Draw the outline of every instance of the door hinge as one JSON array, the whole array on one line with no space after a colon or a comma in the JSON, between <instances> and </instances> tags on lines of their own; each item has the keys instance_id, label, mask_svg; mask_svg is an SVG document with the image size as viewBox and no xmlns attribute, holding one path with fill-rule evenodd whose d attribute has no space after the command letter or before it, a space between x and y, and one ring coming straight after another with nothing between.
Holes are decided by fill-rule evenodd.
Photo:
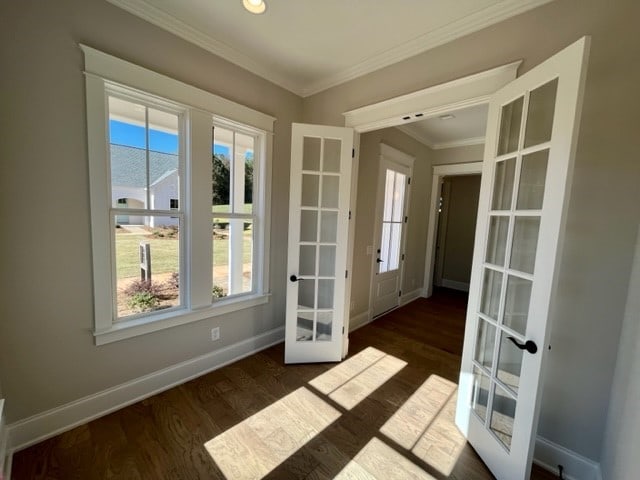
<instances>
[{"instance_id":1,"label":"door hinge","mask_svg":"<svg viewBox=\"0 0 640 480\"><path fill-rule=\"evenodd\" d=\"M405 254L402 254L401 259L403 262L405 259Z\"/></svg>"},{"instance_id":2,"label":"door hinge","mask_svg":"<svg viewBox=\"0 0 640 480\"><path fill-rule=\"evenodd\" d=\"M407 223L408 220L408 216L405 216L404 219L404 223Z\"/></svg>"},{"instance_id":3,"label":"door hinge","mask_svg":"<svg viewBox=\"0 0 640 480\"><path fill-rule=\"evenodd\" d=\"M345 270L345 278L348 278L348 270Z\"/></svg>"},{"instance_id":4,"label":"door hinge","mask_svg":"<svg viewBox=\"0 0 640 480\"><path fill-rule=\"evenodd\" d=\"M408 185L412 184L411 183L411 177L408 177Z\"/></svg>"},{"instance_id":5,"label":"door hinge","mask_svg":"<svg viewBox=\"0 0 640 480\"><path fill-rule=\"evenodd\" d=\"M352 213L350 210L348 214L348 218L350 221L352 217Z\"/></svg>"},{"instance_id":6,"label":"door hinge","mask_svg":"<svg viewBox=\"0 0 640 480\"><path fill-rule=\"evenodd\" d=\"M402 291L399 291L399 297L401 297L402 293Z\"/></svg>"},{"instance_id":7,"label":"door hinge","mask_svg":"<svg viewBox=\"0 0 640 480\"><path fill-rule=\"evenodd\" d=\"M353 148L352 151L352 158L355 158L355 148Z\"/></svg>"},{"instance_id":8,"label":"door hinge","mask_svg":"<svg viewBox=\"0 0 640 480\"><path fill-rule=\"evenodd\" d=\"M343 325L342 330L342 331L343 336L345 332L345 328Z\"/></svg>"}]
</instances>

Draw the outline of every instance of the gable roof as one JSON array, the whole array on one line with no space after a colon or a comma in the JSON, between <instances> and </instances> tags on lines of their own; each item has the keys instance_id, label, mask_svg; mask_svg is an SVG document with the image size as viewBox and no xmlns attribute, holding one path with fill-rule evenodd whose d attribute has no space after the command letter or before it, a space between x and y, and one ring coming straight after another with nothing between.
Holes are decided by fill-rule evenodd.
<instances>
[{"instance_id":1,"label":"gable roof","mask_svg":"<svg viewBox=\"0 0 640 480\"><path fill-rule=\"evenodd\" d=\"M147 183L146 172L146 150L144 149L120 145L110 144L110 154L111 176L112 186L146 188ZM149 151L149 184L153 185L163 178L178 170L178 155L153 151Z\"/></svg>"}]
</instances>

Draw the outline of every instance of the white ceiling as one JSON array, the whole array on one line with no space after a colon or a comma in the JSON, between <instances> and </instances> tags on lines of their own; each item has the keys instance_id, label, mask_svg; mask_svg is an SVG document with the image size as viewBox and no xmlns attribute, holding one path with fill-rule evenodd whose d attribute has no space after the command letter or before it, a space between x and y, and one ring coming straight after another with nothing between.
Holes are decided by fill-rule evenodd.
<instances>
[{"instance_id":1,"label":"white ceiling","mask_svg":"<svg viewBox=\"0 0 640 480\"><path fill-rule=\"evenodd\" d=\"M299 95L307 96L386 66L538 6L552 0L267 0L267 11L261 15L253 15L245 11L240 0L107 0L112 3L208 50Z\"/></svg>"},{"instance_id":2,"label":"white ceiling","mask_svg":"<svg viewBox=\"0 0 640 480\"><path fill-rule=\"evenodd\" d=\"M474 145L484 143L488 111L488 104L483 104L449 112L454 118L446 118L442 115L403 125L398 128L415 139L434 149L440 149L468 145Z\"/></svg>"}]
</instances>

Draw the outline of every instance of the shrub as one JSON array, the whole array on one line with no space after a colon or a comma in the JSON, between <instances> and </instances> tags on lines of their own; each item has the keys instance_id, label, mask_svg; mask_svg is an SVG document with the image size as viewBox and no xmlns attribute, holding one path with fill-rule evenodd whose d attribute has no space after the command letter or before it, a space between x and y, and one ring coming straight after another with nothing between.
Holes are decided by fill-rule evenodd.
<instances>
[{"instance_id":1,"label":"shrub","mask_svg":"<svg viewBox=\"0 0 640 480\"><path fill-rule=\"evenodd\" d=\"M124 293L129 296L132 296L139 293L148 293L155 296L160 296L162 290L161 286L157 283L150 280L144 280L140 279L132 282L129 286L124 289Z\"/></svg>"},{"instance_id":2,"label":"shrub","mask_svg":"<svg viewBox=\"0 0 640 480\"><path fill-rule=\"evenodd\" d=\"M212 292L213 298L221 298L226 296L226 294L224 292L222 287L218 285L213 285Z\"/></svg>"},{"instance_id":3,"label":"shrub","mask_svg":"<svg viewBox=\"0 0 640 480\"><path fill-rule=\"evenodd\" d=\"M152 310L158 306L161 293L161 286L149 280L135 280L123 291L128 297L129 295L128 303L130 307L142 312Z\"/></svg>"},{"instance_id":4,"label":"shrub","mask_svg":"<svg viewBox=\"0 0 640 480\"><path fill-rule=\"evenodd\" d=\"M171 273L170 278L167 280L166 285L169 288L173 288L178 289L179 287L179 272L175 272Z\"/></svg>"}]
</instances>

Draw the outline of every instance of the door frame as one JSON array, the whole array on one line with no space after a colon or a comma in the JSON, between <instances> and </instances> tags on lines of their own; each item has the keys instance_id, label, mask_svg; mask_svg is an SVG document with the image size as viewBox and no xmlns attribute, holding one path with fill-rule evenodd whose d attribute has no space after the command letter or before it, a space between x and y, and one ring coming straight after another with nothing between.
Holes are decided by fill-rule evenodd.
<instances>
[{"instance_id":1,"label":"door frame","mask_svg":"<svg viewBox=\"0 0 640 480\"><path fill-rule=\"evenodd\" d=\"M435 249L438 220L439 216L438 209L438 199L440 195L443 177L448 176L456 176L476 174L482 174L482 161L459 164L447 165L438 165L433 167L433 173L431 191L431 197L428 211L429 215L425 255L425 271L422 296L426 298L432 296L433 286L433 279L435 256Z\"/></svg>"},{"instance_id":2,"label":"door frame","mask_svg":"<svg viewBox=\"0 0 640 480\"><path fill-rule=\"evenodd\" d=\"M514 62L429 87L421 90L357 108L343 113L345 118L344 126L354 128L354 152L352 178L351 207L352 216L349 228L349 240L347 256L348 270L352 273L354 247L357 188L357 172L359 168L360 134L388 127L395 127L472 106L487 103L491 95L503 86L515 79L522 59ZM344 358L348 344L348 332L372 321L372 312L370 307L364 318L355 325L350 325L351 315L345 316ZM346 311L350 312L351 296L351 276L346 283Z\"/></svg>"},{"instance_id":3,"label":"door frame","mask_svg":"<svg viewBox=\"0 0 640 480\"><path fill-rule=\"evenodd\" d=\"M386 144L381 142L380 147L377 184L376 189L376 207L375 212L373 241L374 251L371 257L371 272L369 300L369 311L372 319L374 315L373 309L374 303L375 269L376 269L375 254L376 246L380 241L381 220L384 203L384 188L382 185L382 157L388 157L392 162L405 167L409 170L409 179L413 174L413 166L416 158L408 154ZM403 215L406 215L411 199L411 191L410 184L405 186L405 190L403 210ZM406 248L406 234L410 218L402 225L401 250L401 255L403 255ZM404 260L401 260L399 267L399 290L402 291L403 287ZM397 308L403 304L402 298L399 298Z\"/></svg>"}]
</instances>

